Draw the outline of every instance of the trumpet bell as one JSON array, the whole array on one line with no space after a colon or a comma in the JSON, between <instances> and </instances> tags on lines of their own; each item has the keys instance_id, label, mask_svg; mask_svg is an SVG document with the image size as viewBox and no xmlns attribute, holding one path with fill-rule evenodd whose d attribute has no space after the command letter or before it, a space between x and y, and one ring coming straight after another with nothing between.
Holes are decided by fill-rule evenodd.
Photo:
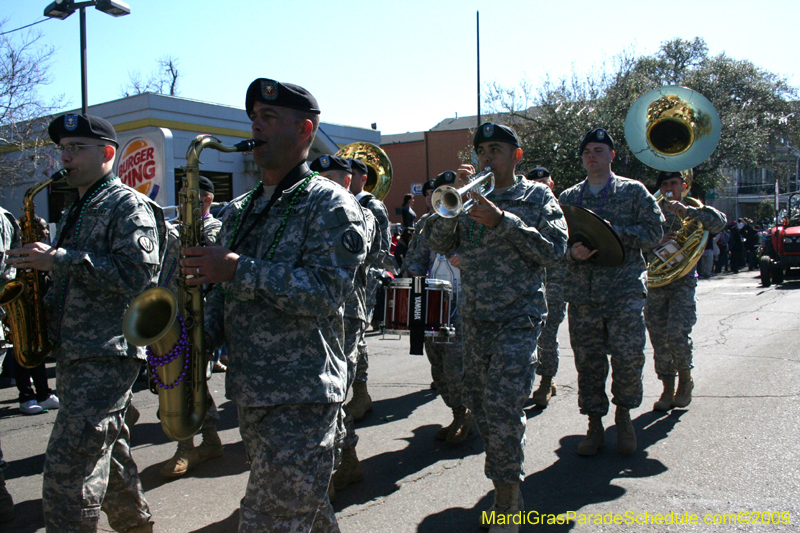
<instances>
[{"instance_id":1,"label":"trumpet bell","mask_svg":"<svg viewBox=\"0 0 800 533\"><path fill-rule=\"evenodd\" d=\"M448 185L443 185L437 188L431 195L431 201L434 211L444 218L453 218L462 213L469 213L472 208L475 204L474 198L468 198L469 193L475 193L485 197L494 190L495 181L493 172L488 168L483 171L470 177L471 181L462 187L458 189Z\"/></svg>"},{"instance_id":2,"label":"trumpet bell","mask_svg":"<svg viewBox=\"0 0 800 533\"><path fill-rule=\"evenodd\" d=\"M375 145L365 142L357 142L348 145L340 149L335 155L339 157L350 159L358 159L362 161L367 165L368 173L367 183L365 185L364 190L372 194L378 199L383 201L388 194L391 187L392 179L392 166L388 156L382 149Z\"/></svg>"},{"instance_id":3,"label":"trumpet bell","mask_svg":"<svg viewBox=\"0 0 800 533\"><path fill-rule=\"evenodd\" d=\"M719 115L709 100L699 93L689 88L678 86L667 86L650 91L638 99L628 111L625 122L625 137L633 154L646 165L659 170L668 171L682 171L696 166L708 158L715 149L720 139L721 125Z\"/></svg>"}]
</instances>

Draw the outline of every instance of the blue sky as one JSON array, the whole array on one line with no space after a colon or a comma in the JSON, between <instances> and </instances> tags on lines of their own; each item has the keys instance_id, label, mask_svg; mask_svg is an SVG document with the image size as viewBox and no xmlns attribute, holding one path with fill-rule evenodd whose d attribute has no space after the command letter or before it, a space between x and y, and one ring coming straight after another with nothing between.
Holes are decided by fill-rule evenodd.
<instances>
[{"instance_id":1,"label":"blue sky","mask_svg":"<svg viewBox=\"0 0 800 533\"><path fill-rule=\"evenodd\" d=\"M131 15L115 19L92 8L87 10L89 105L117 99L133 70L147 75L155 68L157 59L168 54L178 59L180 69L179 96L243 108L246 88L256 77L268 77L305 86L319 99L323 121L369 128L374 121L383 134L427 130L446 117L474 115L477 107L475 18L480 10L482 82L514 86L524 79L536 86L546 73L557 79L574 71L586 72L628 48L649 55L667 39L704 37L712 54L725 53L787 77L794 86L800 85L800 31L800 1L696 0L692 2L653 2L642 0L588 2L575 0L535 1L408 0L404 2L233 0L129 0ZM45 98L64 93L67 109L80 107L79 17L76 13L66 20L49 20L34 27L43 33L42 42L56 48L50 72L54 82L40 91ZM5 31L39 20L49 0L0 0L0 16Z\"/></svg>"}]
</instances>

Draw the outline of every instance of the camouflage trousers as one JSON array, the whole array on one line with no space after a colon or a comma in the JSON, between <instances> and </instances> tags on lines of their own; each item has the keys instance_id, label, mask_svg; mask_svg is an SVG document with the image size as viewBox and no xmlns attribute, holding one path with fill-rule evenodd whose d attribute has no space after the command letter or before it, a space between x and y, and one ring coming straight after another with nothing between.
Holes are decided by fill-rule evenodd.
<instances>
[{"instance_id":1,"label":"camouflage trousers","mask_svg":"<svg viewBox=\"0 0 800 533\"><path fill-rule=\"evenodd\" d=\"M368 369L369 365L368 356L368 348L365 336L366 330L366 325L361 331L357 342L358 356L357 366L355 373L354 382L367 382L368 378ZM373 313L378 311L373 307L368 308L367 316L372 317Z\"/></svg>"},{"instance_id":2,"label":"camouflage trousers","mask_svg":"<svg viewBox=\"0 0 800 533\"><path fill-rule=\"evenodd\" d=\"M452 324L456 331L456 335L450 338L450 344L444 344L445 336L425 337L425 352L431 365L431 374L436 388L446 405L452 409L464 405L463 390L464 363L463 330L460 314L456 313L452 318Z\"/></svg>"},{"instance_id":3,"label":"camouflage trousers","mask_svg":"<svg viewBox=\"0 0 800 533\"><path fill-rule=\"evenodd\" d=\"M358 319L345 317L344 322L345 337L344 344L344 351L347 361L347 378L345 394L346 396L354 382L359 356L358 344L363 338L366 325L362 320ZM343 434L336 439L340 441L337 445L337 466L339 461L339 455L342 449L354 449L359 441L355 431L355 426L354 419L343 403L342 410L342 418Z\"/></svg>"},{"instance_id":4,"label":"camouflage trousers","mask_svg":"<svg viewBox=\"0 0 800 533\"><path fill-rule=\"evenodd\" d=\"M559 361L559 345L557 337L559 328L566 315L566 305L563 294L563 284L549 281L546 285L546 298L548 310L547 318L538 341L538 356L539 364L535 373L540 375L553 377L557 374Z\"/></svg>"},{"instance_id":5,"label":"camouflage trousers","mask_svg":"<svg viewBox=\"0 0 800 533\"><path fill-rule=\"evenodd\" d=\"M505 323L479 321L463 318L464 344L464 392L466 406L472 411L484 443L486 455L485 475L497 483L520 483L524 478L524 455L526 424L527 419L523 407L532 393L536 358L536 344L543 324L534 317L521 317Z\"/></svg>"},{"instance_id":6,"label":"camouflage trousers","mask_svg":"<svg viewBox=\"0 0 800 533\"><path fill-rule=\"evenodd\" d=\"M696 283L695 279L687 280L683 278L663 287L649 290L645 306L645 316L647 328L654 351L655 370L660 380L675 376L678 371L691 370L693 358L691 332L697 320L695 295Z\"/></svg>"},{"instance_id":7,"label":"camouflage trousers","mask_svg":"<svg viewBox=\"0 0 800 533\"><path fill-rule=\"evenodd\" d=\"M141 366L140 361L131 358L103 357L104 358L59 361L56 367L56 386L61 405L56 418L47 448L44 466L42 498L45 524L47 533L95 533L101 510L107 514L109 523L115 531L126 531L148 522L151 516L140 480L138 470L131 456L129 441L129 428L124 424L125 412L132 396L131 388L139 373Z\"/></svg>"},{"instance_id":8,"label":"camouflage trousers","mask_svg":"<svg viewBox=\"0 0 800 533\"><path fill-rule=\"evenodd\" d=\"M606 380L609 369L609 354L612 372L611 390L614 404L629 409L637 408L641 403L643 394L642 373L645 359L644 348L646 337L643 311L644 297L640 294L630 294L602 304L570 303L568 308L570 339L578 375L579 408L582 414L603 416L608 413L609 403L606 393Z\"/></svg>"},{"instance_id":9,"label":"camouflage trousers","mask_svg":"<svg viewBox=\"0 0 800 533\"><path fill-rule=\"evenodd\" d=\"M328 495L328 488L333 471L335 441L341 403L325 404L292 404L261 407L238 407L240 433L251 462L250 474L245 495L241 501L239 533L338 533L339 529Z\"/></svg>"}]
</instances>

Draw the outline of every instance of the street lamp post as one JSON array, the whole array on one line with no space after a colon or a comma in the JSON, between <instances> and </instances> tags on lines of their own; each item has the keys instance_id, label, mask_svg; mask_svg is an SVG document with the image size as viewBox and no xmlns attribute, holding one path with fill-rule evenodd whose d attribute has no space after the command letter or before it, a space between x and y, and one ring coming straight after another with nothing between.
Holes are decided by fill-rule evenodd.
<instances>
[{"instance_id":1,"label":"street lamp post","mask_svg":"<svg viewBox=\"0 0 800 533\"><path fill-rule=\"evenodd\" d=\"M130 14L130 7L124 2L117 0L90 0L79 2L72 0L55 0L44 9L44 16L59 19L66 19L78 9L80 13L80 37L81 59L81 78L82 112L85 116L88 112L87 52L86 47L86 22L85 7L95 6L98 10L115 17L119 17Z\"/></svg>"}]
</instances>

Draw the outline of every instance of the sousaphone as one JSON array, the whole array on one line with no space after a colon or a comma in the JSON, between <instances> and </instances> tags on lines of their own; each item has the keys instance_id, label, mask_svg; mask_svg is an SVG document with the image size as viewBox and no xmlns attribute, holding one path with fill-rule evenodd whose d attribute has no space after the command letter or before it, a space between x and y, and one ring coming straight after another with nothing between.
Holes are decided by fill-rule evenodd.
<instances>
[{"instance_id":1,"label":"sousaphone","mask_svg":"<svg viewBox=\"0 0 800 533\"><path fill-rule=\"evenodd\" d=\"M373 144L365 142L357 142L348 145L340 149L335 155L339 157L350 159L358 159L362 161L367 165L368 175L364 190L372 194L378 199L383 201L388 194L391 187L392 179L392 165L386 153L380 148Z\"/></svg>"},{"instance_id":2,"label":"sousaphone","mask_svg":"<svg viewBox=\"0 0 800 533\"><path fill-rule=\"evenodd\" d=\"M643 163L657 170L682 172L687 185L682 198L683 203L701 209L704 205L699 200L686 196L691 187L692 175L691 169L706 160L715 149L720 139L721 127L719 116L711 102L698 92L682 86L665 86L648 92L638 99L627 113L625 123L625 137L631 151ZM652 288L664 286L682 277L692 270L702 255L709 235L700 222L683 218L681 227L676 236L675 240L656 249L656 257L648 266L648 286ZM665 201L659 190L655 198L660 202Z\"/></svg>"}]
</instances>

